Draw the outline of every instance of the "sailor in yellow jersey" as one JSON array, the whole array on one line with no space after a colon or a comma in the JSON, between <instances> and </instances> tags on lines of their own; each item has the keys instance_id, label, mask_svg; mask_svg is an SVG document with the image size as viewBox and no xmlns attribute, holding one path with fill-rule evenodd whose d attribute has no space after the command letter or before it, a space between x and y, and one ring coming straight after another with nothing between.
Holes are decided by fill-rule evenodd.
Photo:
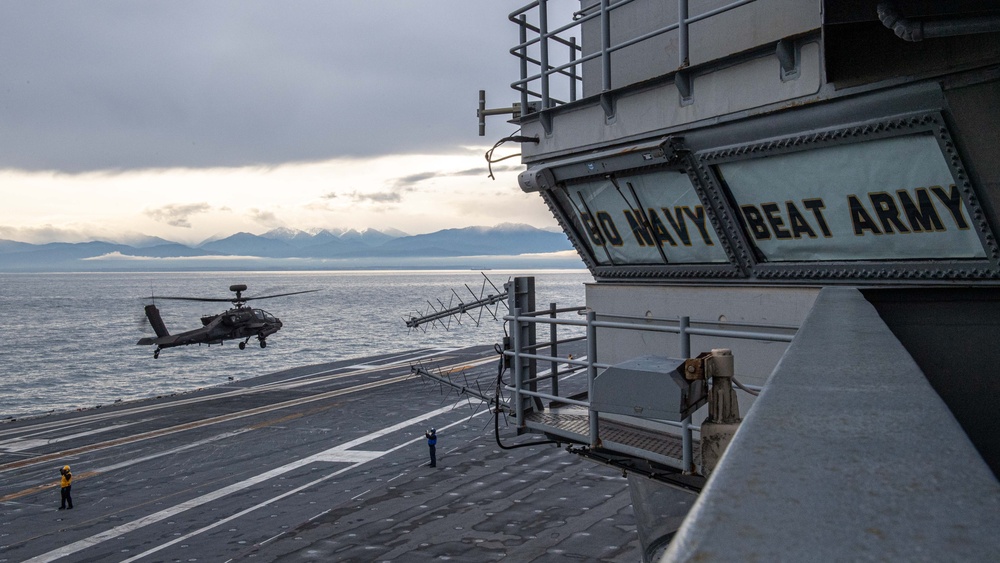
<instances>
[{"instance_id":1,"label":"sailor in yellow jersey","mask_svg":"<svg viewBox=\"0 0 1000 563\"><path fill-rule=\"evenodd\" d=\"M61 476L60 487L61 485L61 503L60 510L65 509L73 509L73 504L71 496L72 475L70 471L70 466L66 465L60 470Z\"/></svg>"}]
</instances>

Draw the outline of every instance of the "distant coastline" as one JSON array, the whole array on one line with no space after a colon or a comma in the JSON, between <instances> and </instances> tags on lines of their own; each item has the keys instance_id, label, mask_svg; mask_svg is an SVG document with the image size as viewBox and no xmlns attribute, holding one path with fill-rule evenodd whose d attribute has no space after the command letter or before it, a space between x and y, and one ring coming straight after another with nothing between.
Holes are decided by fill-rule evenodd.
<instances>
[{"instance_id":1,"label":"distant coastline","mask_svg":"<svg viewBox=\"0 0 1000 563\"><path fill-rule=\"evenodd\" d=\"M445 230L421 235L407 235L398 231L381 232L376 230L337 232L326 230L313 233L281 229L258 235L242 233L192 246L150 237L143 242L130 244L100 241L38 244L0 240L0 272L134 272L157 271L262 271L503 269L581 269L585 266L565 235L519 224L504 224L493 227L471 227Z\"/></svg>"}]
</instances>

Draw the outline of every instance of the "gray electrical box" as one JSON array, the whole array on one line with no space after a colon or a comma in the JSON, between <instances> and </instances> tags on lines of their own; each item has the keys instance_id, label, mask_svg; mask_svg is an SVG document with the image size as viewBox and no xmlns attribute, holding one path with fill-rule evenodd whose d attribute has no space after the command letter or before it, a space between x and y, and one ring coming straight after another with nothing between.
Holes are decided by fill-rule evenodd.
<instances>
[{"instance_id":1,"label":"gray electrical box","mask_svg":"<svg viewBox=\"0 0 1000 563\"><path fill-rule=\"evenodd\" d=\"M599 412L613 413L648 419L676 421L681 421L706 402L707 396L704 380L687 381L683 374L685 360L656 356L641 356L610 367L596 377L594 384L594 396L590 398L593 408Z\"/></svg>"}]
</instances>

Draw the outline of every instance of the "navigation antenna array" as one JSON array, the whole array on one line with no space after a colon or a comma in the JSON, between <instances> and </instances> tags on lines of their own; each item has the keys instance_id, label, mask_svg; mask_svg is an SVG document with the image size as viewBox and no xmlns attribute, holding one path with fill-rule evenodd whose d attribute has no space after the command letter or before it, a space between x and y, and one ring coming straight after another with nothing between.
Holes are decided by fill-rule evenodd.
<instances>
[{"instance_id":1,"label":"navigation antenna array","mask_svg":"<svg viewBox=\"0 0 1000 563\"><path fill-rule=\"evenodd\" d=\"M473 409L473 417L483 404L489 405L494 414L503 414L506 425L507 406L501 389L495 389L496 384L491 375L487 377L487 389L483 388L481 379L474 376L470 381L469 374L464 368L447 370L434 366L427 366L420 362L411 364L411 374L438 384L443 395L447 396L453 394L467 399L469 407ZM478 399L474 404L473 399Z\"/></svg>"},{"instance_id":2,"label":"navigation antenna array","mask_svg":"<svg viewBox=\"0 0 1000 563\"><path fill-rule=\"evenodd\" d=\"M440 299L436 299L437 306L427 300L430 312L418 312L403 319L409 329L420 328L426 331L425 324L439 323L447 332L453 319L460 325L464 314L479 328L485 310L494 321L499 321L498 310L501 304L507 309L507 289L500 290L484 273L480 272L484 279L478 296L467 284L463 284L473 300L466 303L459 294L453 289L447 305ZM487 285L491 287L496 293L487 293ZM474 317L472 313L478 309L478 315Z\"/></svg>"}]
</instances>

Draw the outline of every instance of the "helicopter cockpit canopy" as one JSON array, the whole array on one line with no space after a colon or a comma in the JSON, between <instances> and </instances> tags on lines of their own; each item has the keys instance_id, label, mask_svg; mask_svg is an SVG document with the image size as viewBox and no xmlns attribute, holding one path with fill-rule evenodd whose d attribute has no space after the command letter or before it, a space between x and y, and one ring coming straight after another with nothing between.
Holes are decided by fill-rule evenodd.
<instances>
[{"instance_id":1,"label":"helicopter cockpit canopy","mask_svg":"<svg viewBox=\"0 0 1000 563\"><path fill-rule=\"evenodd\" d=\"M273 323L277 321L275 317L269 313L261 309L253 309L253 312L257 320L265 322Z\"/></svg>"}]
</instances>

